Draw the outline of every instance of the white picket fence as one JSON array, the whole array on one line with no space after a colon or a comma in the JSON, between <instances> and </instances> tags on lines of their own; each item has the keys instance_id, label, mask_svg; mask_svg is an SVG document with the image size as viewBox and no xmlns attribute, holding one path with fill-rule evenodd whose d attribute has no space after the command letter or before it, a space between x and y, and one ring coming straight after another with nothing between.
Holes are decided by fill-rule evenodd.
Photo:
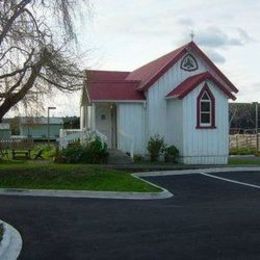
<instances>
[{"instance_id":1,"label":"white picket fence","mask_svg":"<svg viewBox=\"0 0 260 260\"><path fill-rule=\"evenodd\" d=\"M105 143L107 143L107 137L98 131L96 130L88 130L82 129L84 130L78 129L60 129L59 144L59 148L61 149L65 148L70 144L78 141L82 144L89 142L94 141L96 137L99 137L101 141L103 146L104 146Z\"/></svg>"}]
</instances>

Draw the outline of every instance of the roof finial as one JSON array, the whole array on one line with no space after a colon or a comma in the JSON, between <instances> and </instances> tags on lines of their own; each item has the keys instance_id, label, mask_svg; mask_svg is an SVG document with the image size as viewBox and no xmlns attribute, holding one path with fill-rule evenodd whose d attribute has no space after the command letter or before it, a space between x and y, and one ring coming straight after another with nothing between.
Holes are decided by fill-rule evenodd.
<instances>
[{"instance_id":1,"label":"roof finial","mask_svg":"<svg viewBox=\"0 0 260 260\"><path fill-rule=\"evenodd\" d=\"M195 36L194 31L192 29L190 33L191 40L192 42Z\"/></svg>"}]
</instances>

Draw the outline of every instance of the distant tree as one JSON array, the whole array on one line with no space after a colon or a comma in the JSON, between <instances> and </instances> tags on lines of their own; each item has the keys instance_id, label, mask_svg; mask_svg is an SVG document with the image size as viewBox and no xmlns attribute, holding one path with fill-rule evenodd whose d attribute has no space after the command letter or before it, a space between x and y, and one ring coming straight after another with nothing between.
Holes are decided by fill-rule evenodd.
<instances>
[{"instance_id":1,"label":"distant tree","mask_svg":"<svg viewBox=\"0 0 260 260\"><path fill-rule=\"evenodd\" d=\"M79 89L82 84L83 75L78 66L76 53L75 51L76 36L73 24L73 18L75 14L76 7L87 4L87 0L0 0L0 123L4 115L14 106L22 101L27 104L35 101L35 94L44 94L49 92L53 89L57 89L63 91L73 91Z\"/></svg>"},{"instance_id":2,"label":"distant tree","mask_svg":"<svg viewBox=\"0 0 260 260\"><path fill-rule=\"evenodd\" d=\"M63 119L64 125L63 123L64 129L79 129L80 127L80 118L75 116L71 117L67 117L63 118Z\"/></svg>"},{"instance_id":3,"label":"distant tree","mask_svg":"<svg viewBox=\"0 0 260 260\"><path fill-rule=\"evenodd\" d=\"M11 118L10 121L10 126L12 133L12 135L19 135L20 133L20 127L19 129L20 125L20 121L19 117L13 117L15 118Z\"/></svg>"},{"instance_id":4,"label":"distant tree","mask_svg":"<svg viewBox=\"0 0 260 260\"><path fill-rule=\"evenodd\" d=\"M229 106L229 114L230 124L230 128L249 129L254 129L255 127L255 106L251 103L230 103Z\"/></svg>"}]
</instances>

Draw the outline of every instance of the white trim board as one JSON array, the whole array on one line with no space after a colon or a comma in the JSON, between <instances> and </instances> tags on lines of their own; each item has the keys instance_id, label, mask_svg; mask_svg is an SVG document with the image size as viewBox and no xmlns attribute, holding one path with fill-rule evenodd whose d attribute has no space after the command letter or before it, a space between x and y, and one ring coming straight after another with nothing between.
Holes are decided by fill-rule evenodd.
<instances>
[{"instance_id":1,"label":"white trim board","mask_svg":"<svg viewBox=\"0 0 260 260\"><path fill-rule=\"evenodd\" d=\"M204 174L203 172L199 174L206 176L207 177L218 179L224 181L233 183L246 186L258 189L260 189L260 186L248 183L238 181L234 180L221 177L220 177L213 175L205 173Z\"/></svg>"}]
</instances>

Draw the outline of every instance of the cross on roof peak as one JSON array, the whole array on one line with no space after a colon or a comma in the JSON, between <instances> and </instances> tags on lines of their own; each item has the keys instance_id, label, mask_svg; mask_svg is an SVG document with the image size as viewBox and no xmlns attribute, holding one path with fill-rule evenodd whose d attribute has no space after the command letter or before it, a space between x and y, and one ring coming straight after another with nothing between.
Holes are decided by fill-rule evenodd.
<instances>
[{"instance_id":1,"label":"cross on roof peak","mask_svg":"<svg viewBox=\"0 0 260 260\"><path fill-rule=\"evenodd\" d=\"M195 36L195 34L193 30L191 30L190 35L190 36L192 42Z\"/></svg>"}]
</instances>

